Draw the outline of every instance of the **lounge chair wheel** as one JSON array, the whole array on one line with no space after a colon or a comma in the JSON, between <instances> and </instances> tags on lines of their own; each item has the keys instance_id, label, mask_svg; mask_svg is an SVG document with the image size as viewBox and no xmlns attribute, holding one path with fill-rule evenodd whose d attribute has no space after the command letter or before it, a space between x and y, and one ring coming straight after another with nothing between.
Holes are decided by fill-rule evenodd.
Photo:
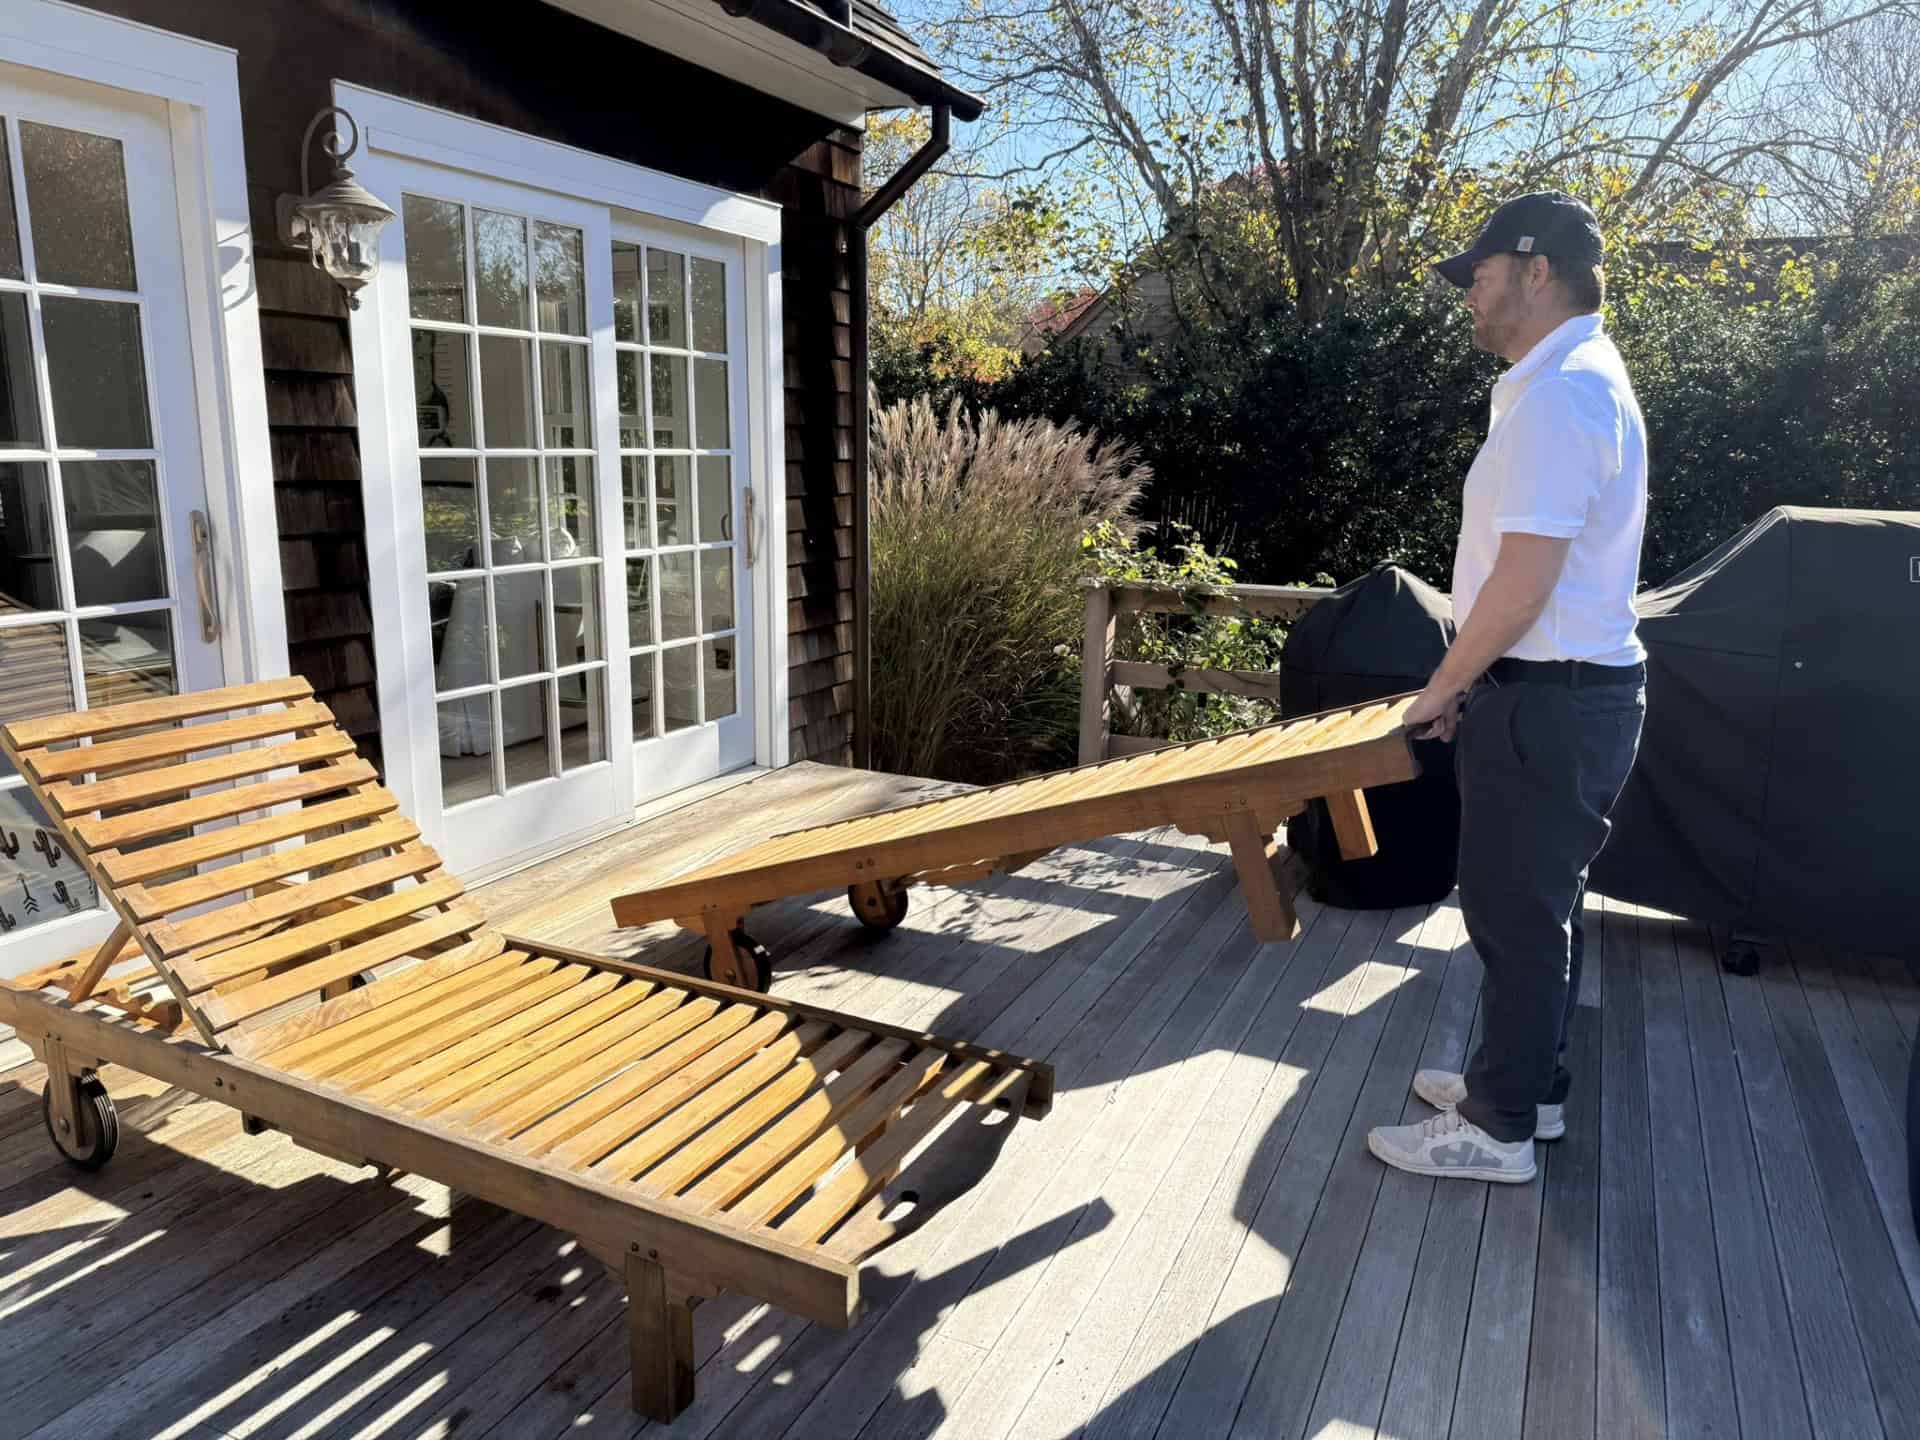
<instances>
[{"instance_id":1,"label":"lounge chair wheel","mask_svg":"<svg viewBox=\"0 0 1920 1440\"><path fill-rule=\"evenodd\" d=\"M742 929L736 929L731 932L732 945L748 971L743 987L765 993L771 989L773 958L769 949ZM721 983L738 984L743 983L734 977L720 973L715 964L713 948L710 942L705 948L703 956L703 968L707 978Z\"/></svg>"},{"instance_id":2,"label":"lounge chair wheel","mask_svg":"<svg viewBox=\"0 0 1920 1440\"><path fill-rule=\"evenodd\" d=\"M73 1164L84 1170L95 1171L105 1166L115 1153L119 1136L117 1113L114 1103L96 1074L87 1070L75 1083L75 1113L77 1120L77 1134L63 1134L54 1120L51 1087L55 1080L51 1076L42 1096L43 1121L56 1148Z\"/></svg>"},{"instance_id":3,"label":"lounge chair wheel","mask_svg":"<svg viewBox=\"0 0 1920 1440\"><path fill-rule=\"evenodd\" d=\"M1723 957L1723 965L1727 972L1739 976L1754 976L1760 968L1760 952L1752 942L1741 940L1729 943Z\"/></svg>"},{"instance_id":4,"label":"lounge chair wheel","mask_svg":"<svg viewBox=\"0 0 1920 1440\"><path fill-rule=\"evenodd\" d=\"M889 888L872 882L860 882L849 886L847 892L850 906L856 918L868 929L883 932L892 930L903 921L909 909L909 895L905 887Z\"/></svg>"}]
</instances>

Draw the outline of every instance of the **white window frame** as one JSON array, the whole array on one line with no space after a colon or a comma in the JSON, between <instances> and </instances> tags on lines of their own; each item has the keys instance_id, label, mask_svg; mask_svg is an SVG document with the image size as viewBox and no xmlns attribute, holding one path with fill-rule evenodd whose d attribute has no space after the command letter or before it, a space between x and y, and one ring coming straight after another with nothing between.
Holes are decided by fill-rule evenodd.
<instances>
[{"instance_id":1,"label":"white window frame","mask_svg":"<svg viewBox=\"0 0 1920 1440\"><path fill-rule=\"evenodd\" d=\"M749 574L757 674L754 690L754 764L777 769L789 759L786 586L784 415L779 206L336 80L334 100L354 116L370 156L424 164L693 228L738 242L745 260L748 417L746 457L756 502L753 566ZM388 784L408 811L419 814L439 781L435 745L415 732L413 695L423 670L406 658L419 647L403 620L414 608L405 589L422 542L401 484L412 479L403 425L412 423L410 388L388 372L381 306L369 300L353 313L351 322L381 722ZM620 557L604 545L608 576L625 569ZM618 467L602 478L603 494L620 483ZM622 612L606 615L609 634L625 620ZM613 382L609 355L598 383Z\"/></svg>"},{"instance_id":2,"label":"white window frame","mask_svg":"<svg viewBox=\"0 0 1920 1440\"><path fill-rule=\"evenodd\" d=\"M289 674L285 615L244 155L236 54L233 50L53 0L12 0L0 9L0 61L160 99L167 105L187 293L186 305L221 625L220 651L227 683L276 678Z\"/></svg>"}]
</instances>

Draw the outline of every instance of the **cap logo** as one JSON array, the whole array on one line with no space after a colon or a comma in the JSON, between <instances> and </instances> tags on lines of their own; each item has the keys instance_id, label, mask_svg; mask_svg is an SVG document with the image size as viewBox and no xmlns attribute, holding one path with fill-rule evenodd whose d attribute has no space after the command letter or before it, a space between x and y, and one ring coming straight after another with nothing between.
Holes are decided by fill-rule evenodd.
<instances>
[{"instance_id":1,"label":"cap logo","mask_svg":"<svg viewBox=\"0 0 1920 1440\"><path fill-rule=\"evenodd\" d=\"M1521 235L1518 240L1516 248L1520 253L1532 253L1535 238L1531 235Z\"/></svg>"}]
</instances>

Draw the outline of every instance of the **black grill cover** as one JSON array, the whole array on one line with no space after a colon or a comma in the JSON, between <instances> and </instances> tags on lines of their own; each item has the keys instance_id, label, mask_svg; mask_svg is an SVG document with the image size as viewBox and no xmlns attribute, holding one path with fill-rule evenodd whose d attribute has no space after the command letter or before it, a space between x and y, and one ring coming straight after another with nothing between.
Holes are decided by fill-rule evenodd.
<instances>
[{"instance_id":1,"label":"black grill cover","mask_svg":"<svg viewBox=\"0 0 1920 1440\"><path fill-rule=\"evenodd\" d=\"M1648 712L1639 759L1614 815L1615 831L1592 870L1591 887L1601 893L1762 937L1806 937L1840 945L1908 949L1915 944L1909 916L1920 858L1920 512L1777 508L1675 578L1636 600L1649 657Z\"/></svg>"},{"instance_id":2,"label":"black grill cover","mask_svg":"<svg viewBox=\"0 0 1920 1440\"><path fill-rule=\"evenodd\" d=\"M1399 567L1383 564L1320 601L1292 627L1281 658L1281 709L1288 718L1421 689L1441 660L1454 635L1450 598ZM1423 772L1417 780L1365 792L1380 853L1360 861L1342 860L1324 801L1314 801L1288 824L1287 843L1308 865L1308 892L1317 900L1345 908L1372 909L1433 902L1445 897L1455 885L1460 805L1450 744L1416 740L1413 747Z\"/></svg>"}]
</instances>

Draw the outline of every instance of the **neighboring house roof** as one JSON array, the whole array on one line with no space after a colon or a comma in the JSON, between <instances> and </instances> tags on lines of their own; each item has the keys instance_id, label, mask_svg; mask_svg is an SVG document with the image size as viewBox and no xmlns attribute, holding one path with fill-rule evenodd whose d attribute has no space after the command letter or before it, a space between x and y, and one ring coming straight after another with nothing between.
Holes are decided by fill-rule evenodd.
<instances>
[{"instance_id":1,"label":"neighboring house roof","mask_svg":"<svg viewBox=\"0 0 1920 1440\"><path fill-rule=\"evenodd\" d=\"M985 101L945 80L938 65L888 11L873 0L715 0L728 14L751 20L822 53L838 65L849 67L905 94L921 104L949 104L955 117L965 122L979 118Z\"/></svg>"},{"instance_id":2,"label":"neighboring house roof","mask_svg":"<svg viewBox=\"0 0 1920 1440\"><path fill-rule=\"evenodd\" d=\"M1018 344L1024 354L1031 356L1063 336L1063 332L1075 324L1082 314L1102 298L1102 292L1086 287L1073 295L1047 299L1033 308L1024 322Z\"/></svg>"}]
</instances>

